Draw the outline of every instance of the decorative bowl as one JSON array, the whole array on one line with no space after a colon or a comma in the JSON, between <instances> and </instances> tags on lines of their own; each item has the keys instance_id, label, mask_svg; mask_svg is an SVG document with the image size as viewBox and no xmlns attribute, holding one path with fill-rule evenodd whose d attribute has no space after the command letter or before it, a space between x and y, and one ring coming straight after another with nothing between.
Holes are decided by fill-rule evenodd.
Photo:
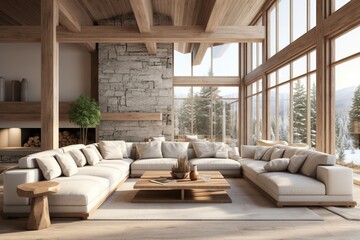
<instances>
[{"instance_id":1,"label":"decorative bowl","mask_svg":"<svg viewBox=\"0 0 360 240\"><path fill-rule=\"evenodd\" d=\"M190 172L180 173L174 172L170 172L172 177L175 179L184 179L188 177L189 173Z\"/></svg>"}]
</instances>

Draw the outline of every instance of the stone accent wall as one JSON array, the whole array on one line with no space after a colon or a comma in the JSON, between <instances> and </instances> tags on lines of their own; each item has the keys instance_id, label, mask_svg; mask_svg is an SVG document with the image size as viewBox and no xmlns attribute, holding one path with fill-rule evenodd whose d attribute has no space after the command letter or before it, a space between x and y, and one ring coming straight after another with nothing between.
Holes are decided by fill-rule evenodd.
<instances>
[{"instance_id":1,"label":"stone accent wall","mask_svg":"<svg viewBox=\"0 0 360 240\"><path fill-rule=\"evenodd\" d=\"M104 43L99 45L99 102L101 112L162 112L163 121L102 121L99 128L99 139L114 140L119 139L129 141L141 141L152 136L164 135L168 141L171 139L173 133L171 120L172 106L172 44L157 44L157 55L149 55L144 44L131 43L127 44L123 43ZM133 15L125 15L120 18L103 21L98 24L105 25L123 25L128 26L137 24ZM169 24L169 19L158 15L154 15L154 23L158 24L162 21Z\"/></svg>"}]
</instances>

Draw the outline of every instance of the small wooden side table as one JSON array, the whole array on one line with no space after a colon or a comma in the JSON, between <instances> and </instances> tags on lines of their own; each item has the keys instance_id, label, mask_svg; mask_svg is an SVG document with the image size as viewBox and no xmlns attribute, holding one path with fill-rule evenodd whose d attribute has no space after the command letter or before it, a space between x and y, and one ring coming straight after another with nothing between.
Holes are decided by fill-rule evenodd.
<instances>
[{"instance_id":1,"label":"small wooden side table","mask_svg":"<svg viewBox=\"0 0 360 240\"><path fill-rule=\"evenodd\" d=\"M49 213L48 199L48 195L58 192L60 190L60 186L58 182L45 181L37 182L21 184L17 186L17 194L21 197L27 197L31 198L31 210L28 221L27 226L27 230L37 230L46 228L50 226L51 224Z\"/></svg>"}]
</instances>

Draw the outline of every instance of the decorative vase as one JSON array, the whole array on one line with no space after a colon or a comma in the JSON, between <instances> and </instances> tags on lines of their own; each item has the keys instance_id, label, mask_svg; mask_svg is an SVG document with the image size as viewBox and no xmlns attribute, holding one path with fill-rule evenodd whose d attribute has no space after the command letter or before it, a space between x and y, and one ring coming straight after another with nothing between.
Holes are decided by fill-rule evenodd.
<instances>
[{"instance_id":1,"label":"decorative vase","mask_svg":"<svg viewBox=\"0 0 360 240\"><path fill-rule=\"evenodd\" d=\"M5 79L1 77L0 78L0 102L5 101Z\"/></svg>"},{"instance_id":2,"label":"decorative vase","mask_svg":"<svg viewBox=\"0 0 360 240\"><path fill-rule=\"evenodd\" d=\"M197 169L197 165L193 165L193 169L190 173L190 179L193 181L198 180L199 176Z\"/></svg>"},{"instance_id":3,"label":"decorative vase","mask_svg":"<svg viewBox=\"0 0 360 240\"><path fill-rule=\"evenodd\" d=\"M23 78L21 82L21 98L20 96L21 101L28 101L28 80L24 78Z\"/></svg>"}]
</instances>

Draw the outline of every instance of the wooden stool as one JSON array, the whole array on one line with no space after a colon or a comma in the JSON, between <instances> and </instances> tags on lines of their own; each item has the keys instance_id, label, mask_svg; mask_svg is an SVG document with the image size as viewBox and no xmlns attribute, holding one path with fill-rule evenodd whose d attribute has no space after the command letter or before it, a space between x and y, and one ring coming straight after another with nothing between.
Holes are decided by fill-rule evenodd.
<instances>
[{"instance_id":1,"label":"wooden stool","mask_svg":"<svg viewBox=\"0 0 360 240\"><path fill-rule=\"evenodd\" d=\"M27 228L29 230L37 230L46 228L51 225L49 213L48 199L47 195L52 194L58 192L60 188L59 183L55 182L47 181L43 181L41 182L37 182L21 184L17 186L17 194L21 197L27 197L32 198L31 202L31 210L28 221Z\"/></svg>"}]
</instances>

